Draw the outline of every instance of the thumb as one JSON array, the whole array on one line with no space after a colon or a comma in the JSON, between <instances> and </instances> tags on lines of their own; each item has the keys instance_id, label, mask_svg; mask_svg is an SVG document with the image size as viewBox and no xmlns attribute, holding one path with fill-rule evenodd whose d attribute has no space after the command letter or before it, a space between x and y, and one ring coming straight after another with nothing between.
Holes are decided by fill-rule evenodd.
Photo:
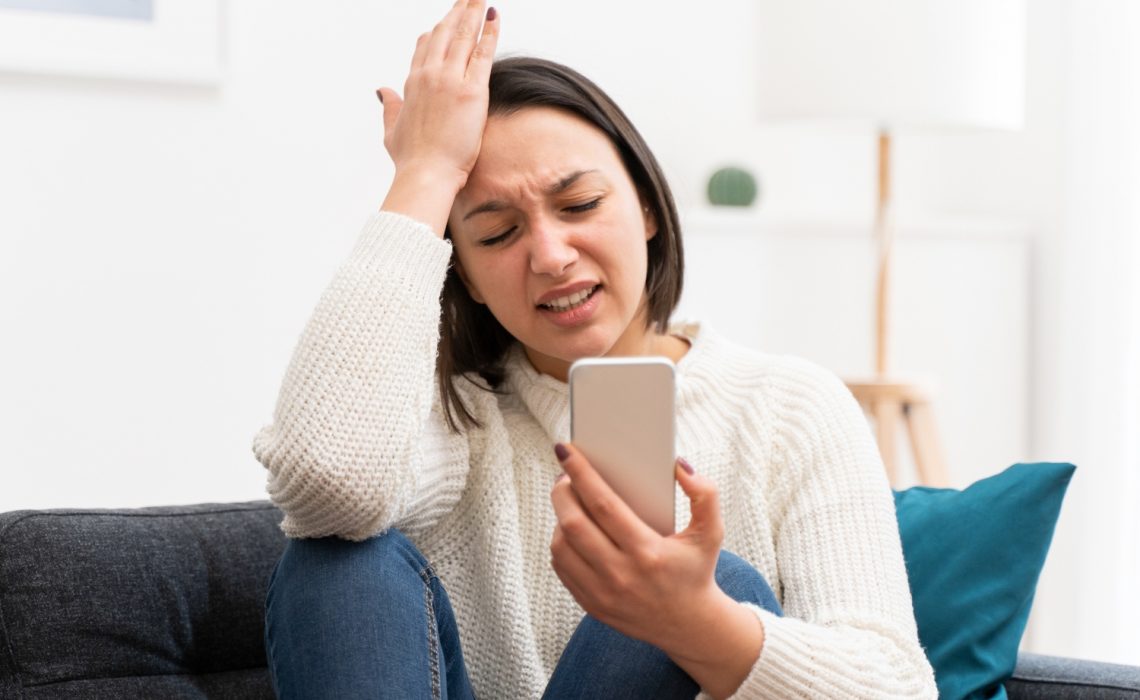
<instances>
[{"instance_id":1,"label":"thumb","mask_svg":"<svg viewBox=\"0 0 1140 700\"><path fill-rule=\"evenodd\" d=\"M719 495L716 485L712 480L695 473L684 458L678 458L676 469L677 480L685 494L689 497L691 518L689 524L681 534L696 538L718 548L723 539L724 529L719 503Z\"/></svg>"},{"instance_id":2,"label":"thumb","mask_svg":"<svg viewBox=\"0 0 1140 700\"><path fill-rule=\"evenodd\" d=\"M391 134L404 101L397 92L389 88L379 88L376 93L383 106L383 122L385 134Z\"/></svg>"}]
</instances>

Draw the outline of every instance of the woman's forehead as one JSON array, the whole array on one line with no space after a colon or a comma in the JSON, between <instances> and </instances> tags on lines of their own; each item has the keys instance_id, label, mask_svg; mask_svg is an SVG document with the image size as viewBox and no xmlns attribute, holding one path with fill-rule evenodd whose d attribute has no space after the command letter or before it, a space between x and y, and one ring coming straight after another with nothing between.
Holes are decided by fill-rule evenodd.
<instances>
[{"instance_id":1,"label":"woman's forehead","mask_svg":"<svg viewBox=\"0 0 1140 700\"><path fill-rule=\"evenodd\" d=\"M468 181L469 190L511 190L522 188L538 192L555 189L559 183L575 173L584 173L578 180L584 183L601 179L614 179L618 173L624 175L624 168L616 149L602 131L588 122L572 114L552 108L539 107L525 109L506 115L496 115L488 119L478 159Z\"/></svg>"},{"instance_id":2,"label":"woman's forehead","mask_svg":"<svg viewBox=\"0 0 1140 700\"><path fill-rule=\"evenodd\" d=\"M537 161L545 157L561 156L569 159L577 154L595 158L602 155L617 156L617 152L604 132L583 118L563 110L547 107L528 107L509 114L491 116L487 122L476 167L482 162L508 160L520 162Z\"/></svg>"}]
</instances>

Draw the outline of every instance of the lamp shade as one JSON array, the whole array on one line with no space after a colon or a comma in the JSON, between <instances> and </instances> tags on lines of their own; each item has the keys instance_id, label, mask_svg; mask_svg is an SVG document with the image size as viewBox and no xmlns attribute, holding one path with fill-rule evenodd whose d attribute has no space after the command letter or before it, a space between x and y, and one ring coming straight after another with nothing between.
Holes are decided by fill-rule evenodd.
<instances>
[{"instance_id":1,"label":"lamp shade","mask_svg":"<svg viewBox=\"0 0 1140 700\"><path fill-rule=\"evenodd\" d=\"M1025 0L757 0L758 31L757 43L759 112L763 119L852 119L887 128L903 125L1019 129L1023 123L1024 100Z\"/></svg>"}]
</instances>

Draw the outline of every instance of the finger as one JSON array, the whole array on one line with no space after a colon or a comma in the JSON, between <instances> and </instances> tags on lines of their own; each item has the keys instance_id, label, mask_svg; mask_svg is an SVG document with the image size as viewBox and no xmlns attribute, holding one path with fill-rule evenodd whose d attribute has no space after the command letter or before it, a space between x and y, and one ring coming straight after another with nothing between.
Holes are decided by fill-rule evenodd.
<instances>
[{"instance_id":1,"label":"finger","mask_svg":"<svg viewBox=\"0 0 1140 700\"><path fill-rule=\"evenodd\" d=\"M431 36L431 32L424 32L417 39L416 47L411 62L411 69L415 69L422 66L427 56L427 49Z\"/></svg>"},{"instance_id":2,"label":"finger","mask_svg":"<svg viewBox=\"0 0 1140 700\"><path fill-rule=\"evenodd\" d=\"M496 9L492 7L488 9L481 37L478 43L472 51L467 67L467 76L481 84L486 84L492 66L500 32L500 18Z\"/></svg>"},{"instance_id":3,"label":"finger","mask_svg":"<svg viewBox=\"0 0 1140 700\"><path fill-rule=\"evenodd\" d=\"M432 30L426 51L425 63L434 64L443 61L446 55L458 22L469 0L458 0L440 22Z\"/></svg>"},{"instance_id":4,"label":"finger","mask_svg":"<svg viewBox=\"0 0 1140 700\"><path fill-rule=\"evenodd\" d=\"M381 88L376 92L383 106L383 123L385 135L390 135L393 131L394 127L400 111L403 105L403 101L399 94L389 88Z\"/></svg>"},{"instance_id":5,"label":"finger","mask_svg":"<svg viewBox=\"0 0 1140 700\"><path fill-rule=\"evenodd\" d=\"M557 445L556 452L573 488L585 510L607 536L623 551L632 552L651 539L657 536L610 487L579 450L572 445Z\"/></svg>"},{"instance_id":6,"label":"finger","mask_svg":"<svg viewBox=\"0 0 1140 700\"><path fill-rule=\"evenodd\" d=\"M577 495L571 486L568 479L560 479L551 491L551 499L558 522L558 529L568 546L574 550L593 570L600 572L605 571L608 564L620 555L615 544L599 527L585 511Z\"/></svg>"},{"instance_id":7,"label":"finger","mask_svg":"<svg viewBox=\"0 0 1140 700\"><path fill-rule=\"evenodd\" d=\"M679 535L705 541L718 547L723 537L723 520L720 512L719 495L715 482L694 472L682 457L676 464L676 478L684 493L689 497L691 518L688 527Z\"/></svg>"},{"instance_id":8,"label":"finger","mask_svg":"<svg viewBox=\"0 0 1140 700\"><path fill-rule=\"evenodd\" d=\"M596 602L589 592L596 583L596 574L582 558L570 547L560 526L556 526L551 543L551 565L559 579L579 604L588 612L596 607Z\"/></svg>"},{"instance_id":9,"label":"finger","mask_svg":"<svg viewBox=\"0 0 1140 700\"><path fill-rule=\"evenodd\" d=\"M465 72L471 53L479 38L479 31L484 19L484 12L485 4L484 0L467 0L463 11L455 27L453 35L448 47L445 60L457 66Z\"/></svg>"}]
</instances>

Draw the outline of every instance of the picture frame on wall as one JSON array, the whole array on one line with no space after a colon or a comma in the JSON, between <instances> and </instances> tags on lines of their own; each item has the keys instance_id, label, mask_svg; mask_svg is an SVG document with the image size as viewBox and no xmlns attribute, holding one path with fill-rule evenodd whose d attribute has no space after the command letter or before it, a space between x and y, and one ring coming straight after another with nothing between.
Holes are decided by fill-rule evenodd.
<instances>
[{"instance_id":1,"label":"picture frame on wall","mask_svg":"<svg viewBox=\"0 0 1140 700\"><path fill-rule=\"evenodd\" d=\"M221 21L220 0L0 0L0 72L144 81L209 86L219 84L221 77Z\"/></svg>"}]
</instances>

